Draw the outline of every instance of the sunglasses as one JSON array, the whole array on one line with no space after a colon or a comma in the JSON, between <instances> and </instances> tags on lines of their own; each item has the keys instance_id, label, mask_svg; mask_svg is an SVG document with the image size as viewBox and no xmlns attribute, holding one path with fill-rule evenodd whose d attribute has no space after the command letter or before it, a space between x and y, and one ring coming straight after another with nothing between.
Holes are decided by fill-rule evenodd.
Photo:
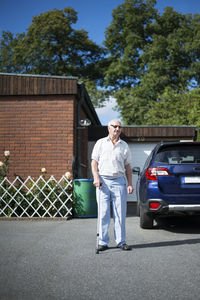
<instances>
[{"instance_id":1,"label":"sunglasses","mask_svg":"<svg viewBox=\"0 0 200 300\"><path fill-rule=\"evenodd\" d=\"M109 125L116 129L118 127L120 129L123 127L119 125L111 125L113 124Z\"/></svg>"}]
</instances>

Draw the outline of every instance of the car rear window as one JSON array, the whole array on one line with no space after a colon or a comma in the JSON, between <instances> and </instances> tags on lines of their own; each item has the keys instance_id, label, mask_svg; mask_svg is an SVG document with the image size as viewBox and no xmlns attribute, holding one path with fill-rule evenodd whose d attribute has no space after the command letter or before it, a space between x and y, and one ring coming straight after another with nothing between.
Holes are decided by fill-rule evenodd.
<instances>
[{"instance_id":1,"label":"car rear window","mask_svg":"<svg viewBox=\"0 0 200 300\"><path fill-rule=\"evenodd\" d=\"M197 145L183 145L171 146L162 148L157 152L156 156L155 161L160 162L171 164L175 164L194 163L200 163L200 144L195 144Z\"/></svg>"}]
</instances>

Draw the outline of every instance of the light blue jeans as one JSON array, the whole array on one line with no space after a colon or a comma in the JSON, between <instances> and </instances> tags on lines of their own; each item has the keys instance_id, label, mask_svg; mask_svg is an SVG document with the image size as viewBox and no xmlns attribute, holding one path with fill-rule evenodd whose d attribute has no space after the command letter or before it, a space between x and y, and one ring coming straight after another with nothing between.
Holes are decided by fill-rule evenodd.
<instances>
[{"instance_id":1,"label":"light blue jeans","mask_svg":"<svg viewBox=\"0 0 200 300\"><path fill-rule=\"evenodd\" d=\"M101 176L102 185L100 189L96 188L96 193L98 206L99 222L99 245L108 245L109 241L110 212L110 203L112 202L113 211L114 231L114 236L117 246L119 246L126 243L125 221L126 217L127 199L127 191L126 180L124 176L117 178L113 178Z\"/></svg>"}]
</instances>

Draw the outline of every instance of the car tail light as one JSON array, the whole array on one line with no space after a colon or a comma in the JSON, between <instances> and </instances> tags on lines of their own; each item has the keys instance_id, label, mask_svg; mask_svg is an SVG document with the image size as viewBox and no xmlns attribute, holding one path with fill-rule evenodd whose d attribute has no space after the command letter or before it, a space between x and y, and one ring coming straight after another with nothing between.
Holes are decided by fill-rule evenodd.
<instances>
[{"instance_id":1,"label":"car tail light","mask_svg":"<svg viewBox=\"0 0 200 300\"><path fill-rule=\"evenodd\" d=\"M168 176L170 175L168 169L166 168L154 167L152 168L148 168L145 174L146 178L149 180L157 180L157 176Z\"/></svg>"},{"instance_id":2,"label":"car tail light","mask_svg":"<svg viewBox=\"0 0 200 300\"><path fill-rule=\"evenodd\" d=\"M159 208L161 204L158 202L150 202L149 204L149 208L155 210L157 210Z\"/></svg>"}]
</instances>

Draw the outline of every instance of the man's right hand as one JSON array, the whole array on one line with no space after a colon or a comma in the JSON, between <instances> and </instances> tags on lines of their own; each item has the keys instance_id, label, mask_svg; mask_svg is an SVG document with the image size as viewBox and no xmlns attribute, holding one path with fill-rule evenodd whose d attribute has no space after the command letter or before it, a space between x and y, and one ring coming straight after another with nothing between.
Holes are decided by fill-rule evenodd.
<instances>
[{"instance_id":1,"label":"man's right hand","mask_svg":"<svg viewBox=\"0 0 200 300\"><path fill-rule=\"evenodd\" d=\"M93 177L94 178L93 185L98 188L100 189L101 185L101 184L98 172L98 165L97 161L93 160L92 159L91 165Z\"/></svg>"},{"instance_id":2,"label":"man's right hand","mask_svg":"<svg viewBox=\"0 0 200 300\"><path fill-rule=\"evenodd\" d=\"M102 184L101 183L99 178L94 178L93 185L98 188L100 189Z\"/></svg>"}]
</instances>

